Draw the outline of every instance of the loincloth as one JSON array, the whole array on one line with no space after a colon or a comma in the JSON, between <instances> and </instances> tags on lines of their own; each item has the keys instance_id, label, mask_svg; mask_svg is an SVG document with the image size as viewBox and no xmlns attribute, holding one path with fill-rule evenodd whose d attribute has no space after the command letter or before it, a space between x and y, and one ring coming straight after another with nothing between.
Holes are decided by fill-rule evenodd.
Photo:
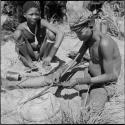
<instances>
[{"instance_id":1,"label":"loincloth","mask_svg":"<svg viewBox=\"0 0 125 125\"><path fill-rule=\"evenodd\" d=\"M116 86L116 82L108 82L110 83L106 83L102 85L98 84L99 85L94 84L96 85L91 86L90 91L93 89L98 89L103 88L106 92L108 99L108 100L114 96L116 91L116 87L114 86Z\"/></svg>"},{"instance_id":2,"label":"loincloth","mask_svg":"<svg viewBox=\"0 0 125 125\"><path fill-rule=\"evenodd\" d=\"M109 99L115 95L116 91L116 82L111 82L109 83L104 85L104 89L106 90L108 96L108 100Z\"/></svg>"}]
</instances>

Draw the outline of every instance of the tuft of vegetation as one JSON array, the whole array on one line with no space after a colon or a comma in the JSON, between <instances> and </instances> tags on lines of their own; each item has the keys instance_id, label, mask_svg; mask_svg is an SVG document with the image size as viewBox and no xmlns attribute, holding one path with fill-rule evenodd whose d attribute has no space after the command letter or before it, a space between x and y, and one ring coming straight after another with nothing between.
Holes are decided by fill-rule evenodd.
<instances>
[{"instance_id":1,"label":"tuft of vegetation","mask_svg":"<svg viewBox=\"0 0 125 125\"><path fill-rule=\"evenodd\" d=\"M93 110L90 110L89 113L87 109L82 109L78 118L77 119L73 118L73 114L67 113L69 112L62 111L61 125L62 124L117 124L117 121L116 120L111 118L111 114L106 110L98 112L94 112ZM52 122L51 124L56 124L56 122Z\"/></svg>"},{"instance_id":2,"label":"tuft of vegetation","mask_svg":"<svg viewBox=\"0 0 125 125\"><path fill-rule=\"evenodd\" d=\"M2 26L2 30L10 31L14 32L19 24L18 20L11 17L12 18L8 18L4 23Z\"/></svg>"}]
</instances>

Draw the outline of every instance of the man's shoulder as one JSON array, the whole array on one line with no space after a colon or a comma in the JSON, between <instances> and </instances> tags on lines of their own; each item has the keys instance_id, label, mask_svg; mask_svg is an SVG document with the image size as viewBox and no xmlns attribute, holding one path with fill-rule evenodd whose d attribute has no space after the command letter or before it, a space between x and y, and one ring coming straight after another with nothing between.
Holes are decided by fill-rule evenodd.
<instances>
[{"instance_id":1,"label":"man's shoulder","mask_svg":"<svg viewBox=\"0 0 125 125\"><path fill-rule=\"evenodd\" d=\"M42 18L40 21L40 23L43 27L47 22L48 24L48 21Z\"/></svg>"},{"instance_id":2,"label":"man's shoulder","mask_svg":"<svg viewBox=\"0 0 125 125\"><path fill-rule=\"evenodd\" d=\"M26 22L19 24L14 33L14 37L17 38L21 36L22 32L22 31L25 27L26 26Z\"/></svg>"},{"instance_id":3,"label":"man's shoulder","mask_svg":"<svg viewBox=\"0 0 125 125\"><path fill-rule=\"evenodd\" d=\"M100 47L109 47L113 45L114 41L108 36L101 36L100 45Z\"/></svg>"},{"instance_id":4,"label":"man's shoulder","mask_svg":"<svg viewBox=\"0 0 125 125\"><path fill-rule=\"evenodd\" d=\"M113 54L114 46L114 41L108 37L104 36L104 38L103 36L100 42L100 45L99 46L101 54L105 56L105 57L110 55Z\"/></svg>"},{"instance_id":5,"label":"man's shoulder","mask_svg":"<svg viewBox=\"0 0 125 125\"><path fill-rule=\"evenodd\" d=\"M26 22L22 22L24 23L19 24L17 28L17 30L23 30L26 26Z\"/></svg>"}]
</instances>

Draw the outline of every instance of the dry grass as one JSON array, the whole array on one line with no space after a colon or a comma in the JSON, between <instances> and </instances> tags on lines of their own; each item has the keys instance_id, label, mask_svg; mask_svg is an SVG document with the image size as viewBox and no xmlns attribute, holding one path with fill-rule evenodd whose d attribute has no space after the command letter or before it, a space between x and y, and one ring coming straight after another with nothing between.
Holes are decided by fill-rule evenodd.
<instances>
[{"instance_id":1,"label":"dry grass","mask_svg":"<svg viewBox=\"0 0 125 125\"><path fill-rule=\"evenodd\" d=\"M62 124L116 124L118 123L115 119L111 119L111 117L110 113L106 110L105 109L102 113L101 111L97 113L93 112L93 110L92 110L88 112L87 109L82 109L80 114L77 120L73 118L73 115L67 112L62 111L61 125ZM56 124L56 122L52 122L51 124Z\"/></svg>"},{"instance_id":2,"label":"dry grass","mask_svg":"<svg viewBox=\"0 0 125 125\"><path fill-rule=\"evenodd\" d=\"M78 118L76 119L74 118L72 113L66 112L62 110L62 113L61 124L124 124L124 97L125 96L121 95L118 97L114 97L112 101L106 104L106 108L102 111L98 112L94 112L94 111L92 108L89 112L88 109L82 109ZM52 124L56 124L56 122L52 122Z\"/></svg>"}]
</instances>

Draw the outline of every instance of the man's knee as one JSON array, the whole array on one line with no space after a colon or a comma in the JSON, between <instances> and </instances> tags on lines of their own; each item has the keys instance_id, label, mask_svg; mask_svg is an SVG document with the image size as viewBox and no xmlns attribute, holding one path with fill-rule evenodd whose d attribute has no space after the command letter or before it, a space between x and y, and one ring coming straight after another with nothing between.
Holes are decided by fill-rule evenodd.
<instances>
[{"instance_id":1,"label":"man's knee","mask_svg":"<svg viewBox=\"0 0 125 125\"><path fill-rule=\"evenodd\" d=\"M88 92L87 91L89 87L87 84L83 84L79 85L80 84L74 86L74 88L75 90L80 91L80 94L84 92ZM78 71L73 75L71 79L82 78L86 77L85 76L86 70L81 70L83 71Z\"/></svg>"},{"instance_id":2,"label":"man's knee","mask_svg":"<svg viewBox=\"0 0 125 125\"><path fill-rule=\"evenodd\" d=\"M105 86L105 91L106 89L108 95L108 99L109 101L111 97L112 98L116 93L116 91L115 84L110 84L112 85Z\"/></svg>"},{"instance_id":3,"label":"man's knee","mask_svg":"<svg viewBox=\"0 0 125 125\"><path fill-rule=\"evenodd\" d=\"M74 80L78 78L84 78L84 71L76 71L78 72L74 73L70 80ZM81 84L80 86L78 85L75 86L76 89L80 89L81 91Z\"/></svg>"},{"instance_id":4,"label":"man's knee","mask_svg":"<svg viewBox=\"0 0 125 125\"><path fill-rule=\"evenodd\" d=\"M104 108L105 104L106 103L108 98L106 90L103 88L95 88L97 89L92 89L90 92L90 100L89 104L93 110L98 111L102 110Z\"/></svg>"}]
</instances>

